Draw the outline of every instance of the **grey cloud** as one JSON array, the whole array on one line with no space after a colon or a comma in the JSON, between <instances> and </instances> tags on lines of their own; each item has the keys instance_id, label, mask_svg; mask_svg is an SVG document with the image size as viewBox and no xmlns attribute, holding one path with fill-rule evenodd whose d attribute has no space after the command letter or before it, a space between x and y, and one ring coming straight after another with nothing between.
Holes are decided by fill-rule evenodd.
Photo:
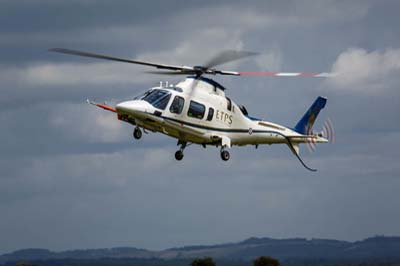
<instances>
[{"instance_id":1,"label":"grey cloud","mask_svg":"<svg viewBox=\"0 0 400 266\"><path fill-rule=\"evenodd\" d=\"M248 2L234 1L177 3L168 1L153 2L63 1L1 1L0 22L0 93L0 139L0 214L0 253L26 247L42 247L54 249L121 246L160 248L180 245L236 241L252 235L278 237L327 237L353 240L377 234L399 234L398 195L398 144L399 82L390 52L397 52L400 46L398 30L397 1L322 1L292 1ZM156 134L144 135L144 140L133 142L131 135L132 127L115 120L115 115L84 104L85 99L107 100L114 104L158 83L160 77L141 74L143 68L47 53L46 49L56 46L65 47L176 64L200 64L211 55L223 49L234 48L264 52L262 56L223 66L233 70L329 71L333 66L347 73L367 66L380 73L379 83L385 90L375 89L373 95L363 88L377 81L364 76L341 88L316 79L275 79L247 77L214 77L228 88L227 93L238 102L246 105L252 114L286 125L294 125L318 94L328 97L328 105L317 121L316 130L320 130L328 116L334 122L337 144L319 146L315 154L308 154L305 148L301 150L306 161L320 170L315 174L305 171L285 146L232 148L232 160L222 164L216 148L189 147L182 162L174 162L175 140ZM348 60L350 47L358 47L361 56ZM368 60L375 54L379 60ZM383 72L376 67L387 66ZM167 79L175 83L178 79Z\"/></svg>"},{"instance_id":2,"label":"grey cloud","mask_svg":"<svg viewBox=\"0 0 400 266\"><path fill-rule=\"evenodd\" d=\"M366 50L354 48L346 51L339 55L338 59L333 65L332 72L337 74L337 76L327 81L333 86L340 89L355 90L362 93L379 93L399 82L396 78L397 77L397 73L400 69L400 49L389 49L382 52L378 51L367 52Z\"/></svg>"}]
</instances>

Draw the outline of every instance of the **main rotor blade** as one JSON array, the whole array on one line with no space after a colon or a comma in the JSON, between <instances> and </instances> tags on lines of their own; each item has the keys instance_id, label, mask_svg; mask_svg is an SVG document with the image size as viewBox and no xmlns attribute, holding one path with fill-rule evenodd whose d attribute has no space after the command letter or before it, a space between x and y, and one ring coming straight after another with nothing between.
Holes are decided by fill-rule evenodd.
<instances>
[{"instance_id":1,"label":"main rotor blade","mask_svg":"<svg viewBox=\"0 0 400 266\"><path fill-rule=\"evenodd\" d=\"M304 72L239 72L237 73L241 76L261 76L280 77L333 77L337 75L334 73L330 73L322 72L324 73Z\"/></svg>"},{"instance_id":2,"label":"main rotor blade","mask_svg":"<svg viewBox=\"0 0 400 266\"><path fill-rule=\"evenodd\" d=\"M172 72L165 71L157 72L150 72L154 74L171 75L195 75L199 77L204 74L209 74L214 75L218 74L223 75L246 76L260 76L283 77L296 77L300 76L307 77L333 77L338 74L333 73L320 73L298 72L293 73L285 72L244 72L228 71L213 69L211 69L212 67L246 57L256 55L257 53L245 51L234 51L232 50L224 51L218 54L213 58L204 66L195 67L160 64L143 61L133 60L115 57L104 55L81 51L62 48L53 48L48 51L72 55L94 58L142 65L158 68L159 69L172 70Z\"/></svg>"},{"instance_id":3,"label":"main rotor blade","mask_svg":"<svg viewBox=\"0 0 400 266\"><path fill-rule=\"evenodd\" d=\"M49 49L49 51L54 52L66 54L73 55L88 57L102 59L121 62L128 63L143 65L154 67L161 69L179 70L183 70L187 69L187 67L177 66L173 65L159 64L142 61L132 60L120 58L104 55L86 52L80 51L61 48L51 48L53 49Z\"/></svg>"},{"instance_id":4,"label":"main rotor blade","mask_svg":"<svg viewBox=\"0 0 400 266\"><path fill-rule=\"evenodd\" d=\"M196 73L193 71L176 71L178 72L170 71L145 71L144 73L160 75L192 75Z\"/></svg>"},{"instance_id":5,"label":"main rotor blade","mask_svg":"<svg viewBox=\"0 0 400 266\"><path fill-rule=\"evenodd\" d=\"M258 53L246 51L241 51L227 50L221 52L208 61L204 66L206 68L211 68L215 66L227 63L233 61L241 59L247 57L257 55Z\"/></svg>"}]
</instances>

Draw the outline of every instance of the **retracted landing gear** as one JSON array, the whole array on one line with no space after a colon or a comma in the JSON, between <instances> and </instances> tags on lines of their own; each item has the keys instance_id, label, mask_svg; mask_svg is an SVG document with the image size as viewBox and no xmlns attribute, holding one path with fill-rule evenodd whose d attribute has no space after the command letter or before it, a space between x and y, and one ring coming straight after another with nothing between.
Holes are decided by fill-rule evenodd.
<instances>
[{"instance_id":1,"label":"retracted landing gear","mask_svg":"<svg viewBox=\"0 0 400 266\"><path fill-rule=\"evenodd\" d=\"M230 158L230 154L224 147L222 148L221 149L221 154L220 152L221 158L223 161L228 161Z\"/></svg>"},{"instance_id":2,"label":"retracted landing gear","mask_svg":"<svg viewBox=\"0 0 400 266\"><path fill-rule=\"evenodd\" d=\"M178 141L178 144L176 145L181 145L180 149L177 151L176 151L175 155L175 159L179 161L183 159L184 155L183 152L187 144L187 143L182 141Z\"/></svg>"},{"instance_id":3,"label":"retracted landing gear","mask_svg":"<svg viewBox=\"0 0 400 266\"><path fill-rule=\"evenodd\" d=\"M142 136L142 132L139 127L135 127L134 131L133 132L133 137L136 139L140 139Z\"/></svg>"}]
</instances>

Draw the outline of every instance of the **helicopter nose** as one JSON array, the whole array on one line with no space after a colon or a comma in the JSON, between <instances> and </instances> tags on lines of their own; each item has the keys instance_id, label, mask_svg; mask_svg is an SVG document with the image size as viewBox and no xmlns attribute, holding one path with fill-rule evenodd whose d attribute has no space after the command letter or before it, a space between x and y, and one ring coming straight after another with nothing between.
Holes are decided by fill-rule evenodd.
<instances>
[{"instance_id":1,"label":"helicopter nose","mask_svg":"<svg viewBox=\"0 0 400 266\"><path fill-rule=\"evenodd\" d=\"M130 110L131 109L131 105L130 102L122 102L118 104L117 103L116 107L115 107L118 112L125 112Z\"/></svg>"},{"instance_id":2,"label":"helicopter nose","mask_svg":"<svg viewBox=\"0 0 400 266\"><path fill-rule=\"evenodd\" d=\"M118 113L129 113L142 112L144 113L148 111L147 108L148 110L147 102L141 101L124 101L126 102L122 102L116 105L116 109Z\"/></svg>"}]
</instances>

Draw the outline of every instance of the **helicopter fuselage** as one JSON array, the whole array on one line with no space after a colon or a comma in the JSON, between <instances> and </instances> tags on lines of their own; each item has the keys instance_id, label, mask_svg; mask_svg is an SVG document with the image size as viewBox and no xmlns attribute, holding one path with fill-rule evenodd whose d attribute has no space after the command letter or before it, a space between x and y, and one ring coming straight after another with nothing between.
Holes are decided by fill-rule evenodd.
<instances>
[{"instance_id":1,"label":"helicopter fuselage","mask_svg":"<svg viewBox=\"0 0 400 266\"><path fill-rule=\"evenodd\" d=\"M224 88L213 80L203 78L199 79L188 78L174 86L162 86L152 88L141 97L130 101L125 101L115 106L120 120L126 121L148 130L165 134L181 141L207 145L219 145L229 147L236 145L240 146L248 145L287 143L287 136L294 137L298 135L299 139L292 142L306 142L302 135L287 127L263 120L250 117L244 107L238 105L225 95Z\"/></svg>"}]
</instances>

